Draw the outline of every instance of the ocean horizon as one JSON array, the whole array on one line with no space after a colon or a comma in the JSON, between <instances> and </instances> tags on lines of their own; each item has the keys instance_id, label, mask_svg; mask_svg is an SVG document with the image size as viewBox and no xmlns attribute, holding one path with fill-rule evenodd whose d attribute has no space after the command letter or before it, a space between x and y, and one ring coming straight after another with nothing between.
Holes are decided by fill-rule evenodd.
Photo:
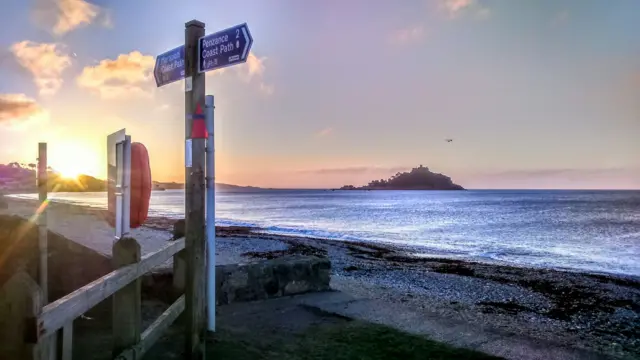
<instances>
[{"instance_id":1,"label":"ocean horizon","mask_svg":"<svg viewBox=\"0 0 640 360\"><path fill-rule=\"evenodd\" d=\"M304 190L271 189L233 192L218 192L216 196L216 225L256 227L268 233L321 238L344 241L359 241L394 245L418 256L443 257L497 263L509 265L623 275L640 276L640 190L477 190L455 191L366 191L360 190L338 191L308 189ZM152 191L149 216L178 219L184 217L184 190ZM106 192L93 193L49 193L51 201L106 209ZM37 194L18 194L11 197L37 199Z\"/></svg>"}]
</instances>

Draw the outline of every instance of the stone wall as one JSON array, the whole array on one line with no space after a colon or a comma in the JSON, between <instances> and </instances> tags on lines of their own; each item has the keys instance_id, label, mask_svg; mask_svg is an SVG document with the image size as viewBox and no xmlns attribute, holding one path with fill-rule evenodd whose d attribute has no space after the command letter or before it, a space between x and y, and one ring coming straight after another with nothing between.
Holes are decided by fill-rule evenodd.
<instances>
[{"instance_id":1,"label":"stone wall","mask_svg":"<svg viewBox=\"0 0 640 360\"><path fill-rule=\"evenodd\" d=\"M288 256L280 258L239 265L239 264L216 266L216 295L218 304L227 304L235 302L257 300L299 294L309 292L329 290L331 264L328 258L297 256Z\"/></svg>"}]
</instances>

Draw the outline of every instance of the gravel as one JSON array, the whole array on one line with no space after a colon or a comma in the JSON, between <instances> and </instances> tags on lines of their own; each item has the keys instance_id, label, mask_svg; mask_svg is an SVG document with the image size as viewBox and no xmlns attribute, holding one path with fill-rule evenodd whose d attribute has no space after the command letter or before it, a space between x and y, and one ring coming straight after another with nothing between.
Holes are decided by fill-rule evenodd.
<instances>
[{"instance_id":1,"label":"gravel","mask_svg":"<svg viewBox=\"0 0 640 360\"><path fill-rule=\"evenodd\" d=\"M391 246L254 233L249 229L234 229L216 239L217 264L224 264L245 262L297 253L328 256L332 263L332 288L358 296L388 301L391 307L395 303L434 313L512 332L548 340L574 347L600 351L607 354L640 358L640 279L625 278L541 269L530 269L444 259L413 258L402 250ZM112 232L94 212L75 206L52 204L50 208L49 217L52 230L104 253L111 253ZM166 226L171 221L155 221L154 228L144 227L135 230L144 252L153 251L166 243L171 234ZM9 200L11 211L27 217L34 212L33 204Z\"/></svg>"}]
</instances>

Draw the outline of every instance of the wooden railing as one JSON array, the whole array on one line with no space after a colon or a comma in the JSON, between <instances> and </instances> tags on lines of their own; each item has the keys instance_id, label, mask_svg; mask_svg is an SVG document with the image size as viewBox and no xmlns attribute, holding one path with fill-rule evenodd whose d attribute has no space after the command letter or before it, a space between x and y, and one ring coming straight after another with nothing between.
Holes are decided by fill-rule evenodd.
<instances>
[{"instance_id":1,"label":"wooden railing","mask_svg":"<svg viewBox=\"0 0 640 360\"><path fill-rule=\"evenodd\" d=\"M34 348L34 351L27 350L23 358L37 360L71 360L73 341L73 321L109 297L113 297L112 329L113 335L113 357L120 360L131 359L140 359L185 309L185 293L181 296L143 332L141 328L141 276L172 258L177 262L178 258L185 249L185 238L170 242L158 251L141 257L140 247L136 240L131 238L124 238L115 243L113 249L113 262L115 270L104 276L51 303L42 307L41 294L32 290L27 296L33 306L28 309L25 322L25 340L24 349ZM34 283L28 285L30 290L38 286ZM190 331L188 325L184 331ZM56 337L61 337L60 343Z\"/></svg>"}]
</instances>

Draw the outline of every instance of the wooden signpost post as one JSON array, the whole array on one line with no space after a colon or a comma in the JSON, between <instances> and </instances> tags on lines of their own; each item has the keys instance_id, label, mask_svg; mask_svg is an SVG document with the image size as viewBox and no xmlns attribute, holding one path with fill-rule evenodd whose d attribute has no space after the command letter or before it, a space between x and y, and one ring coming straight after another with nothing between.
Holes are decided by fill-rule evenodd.
<instances>
[{"instance_id":1,"label":"wooden signpost post","mask_svg":"<svg viewBox=\"0 0 640 360\"><path fill-rule=\"evenodd\" d=\"M185 78L185 190L186 256L185 303L187 331L186 351L187 357L193 359L202 359L207 319L210 331L215 329L215 246L214 199L215 187L213 183L215 176L213 166L213 97L205 105L205 72L246 62L253 40L245 23L205 36L205 24L196 20L185 23L185 44L159 55L156 59L154 75L158 87L180 80ZM205 177L205 150L209 153L207 176ZM207 201L209 210L205 215L205 195L208 191ZM209 229L205 233L205 217ZM209 317L205 316L208 305ZM205 179L209 182L205 189Z\"/></svg>"}]
</instances>

